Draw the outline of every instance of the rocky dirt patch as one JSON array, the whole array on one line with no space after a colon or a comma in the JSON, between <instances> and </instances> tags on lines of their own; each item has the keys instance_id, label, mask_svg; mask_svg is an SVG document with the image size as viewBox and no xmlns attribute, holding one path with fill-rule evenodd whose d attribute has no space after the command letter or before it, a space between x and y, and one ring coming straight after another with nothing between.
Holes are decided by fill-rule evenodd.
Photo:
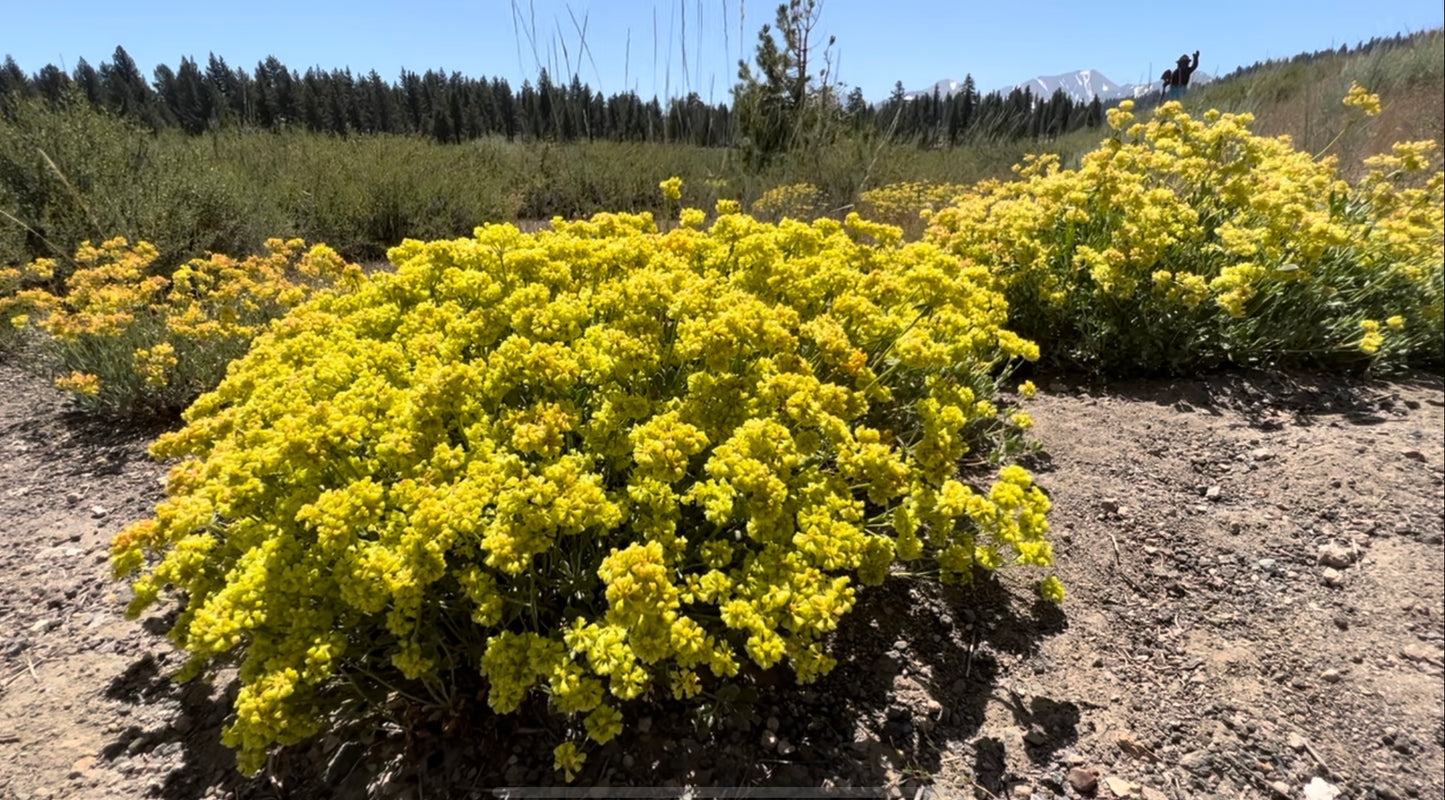
<instances>
[{"instance_id":1,"label":"rocky dirt patch","mask_svg":"<svg viewBox=\"0 0 1445 800\"><path fill-rule=\"evenodd\" d=\"M1021 575L952 590L901 576L863 598L836 638L839 667L819 684L800 688L766 674L701 710L659 705L615 742L593 751L577 785L889 786L942 797L1389 798L1445 796L1445 627L1445 398L1438 375L1386 384L1266 373L1094 387L1047 380L1033 410L1044 451L1032 466L1054 499L1060 573L1071 594L1061 609L1034 602ZM552 784L551 749L558 734L540 714L495 720L482 705L457 719L382 718L352 723L275 757L259 777L243 780L219 738L234 688L223 679L178 686L167 677L181 662L164 637L165 618L123 619L126 588L109 580L108 538L159 500L164 469L143 455L156 430L94 422L32 376L0 364L0 701L0 798L485 797L496 787Z\"/></svg>"}]
</instances>

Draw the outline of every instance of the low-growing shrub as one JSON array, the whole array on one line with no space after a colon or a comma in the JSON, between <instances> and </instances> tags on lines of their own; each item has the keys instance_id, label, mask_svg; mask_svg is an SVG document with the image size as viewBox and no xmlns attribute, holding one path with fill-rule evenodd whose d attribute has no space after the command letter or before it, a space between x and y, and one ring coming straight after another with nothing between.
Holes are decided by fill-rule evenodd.
<instances>
[{"instance_id":1,"label":"low-growing shrub","mask_svg":"<svg viewBox=\"0 0 1445 800\"><path fill-rule=\"evenodd\" d=\"M778 186L768 190L759 196L751 205L751 211L757 217L772 221L787 219L810 220L822 214L825 209L824 197L816 185L808 183L793 183Z\"/></svg>"},{"instance_id":2,"label":"low-growing shrub","mask_svg":"<svg viewBox=\"0 0 1445 800\"><path fill-rule=\"evenodd\" d=\"M360 268L346 264L325 245L304 251L301 240L267 242L269 254L240 261L218 254L184 263L167 278L150 272L160 252L146 241L133 245L117 237L96 247L87 242L75 254L72 272L58 295L43 288L21 290L10 297L12 328L32 324L43 332L42 349L50 367L60 375L55 384L75 395L85 407L113 415L176 414L219 383L230 362L244 353L264 326L324 287L359 278ZM54 273L55 262L41 258L28 266L24 273L41 279Z\"/></svg>"},{"instance_id":3,"label":"low-growing shrub","mask_svg":"<svg viewBox=\"0 0 1445 800\"><path fill-rule=\"evenodd\" d=\"M152 452L178 460L156 515L121 532L112 547L118 575L136 575L134 614L170 591L184 605L170 635L192 657L184 674L239 660L241 685L225 740L253 772L271 748L311 737L338 708L337 685L456 703L457 675L483 675L491 709L515 713L528 697L544 697L575 737L558 745L558 768L573 773L586 754L582 736L604 743L621 731L629 704L710 692L749 662L764 670L786 664L805 683L835 665L823 641L854 605L857 586L882 582L896 559L945 581L969 580L976 570L1051 563L1045 495L1011 459L1029 416L995 396L1009 365L1038 351L1003 327L1007 311L990 275L929 244L898 244L899 230L858 219L763 224L724 202L710 228L695 208L664 234L649 215L606 214L528 235L507 224L483 226L468 240L403 243L389 254L397 270L372 274L351 294L324 294L278 321ZM1062 588L1052 575L1038 585L1043 596L1061 600Z\"/></svg>"},{"instance_id":4,"label":"low-growing shrub","mask_svg":"<svg viewBox=\"0 0 1445 800\"><path fill-rule=\"evenodd\" d=\"M921 233L925 226L926 218L934 212L951 204L955 199L968 191L968 187L959 184L918 181L896 183L863 192L859 197L859 211L865 217L902 228L906 235L914 236Z\"/></svg>"},{"instance_id":5,"label":"low-growing shrub","mask_svg":"<svg viewBox=\"0 0 1445 800\"><path fill-rule=\"evenodd\" d=\"M1060 169L1054 157L1026 159L1013 183L988 182L933 217L927 237L969 261L989 268L1005 282L1012 329L1038 342L1050 359L1074 367L1118 373L1195 370L1224 364L1369 362L1384 368L1409 363L1440 363L1442 355L1442 173L1424 176L1432 161L1433 142L1401 143L1391 153L1368 160L1369 174L1353 187L1338 177L1332 157L1319 160L1295 149L1287 137L1265 138L1250 133L1251 116L1210 113L1194 120L1176 103L1164 103L1149 122L1135 122L1129 101L1108 113L1115 132L1075 170ZM1369 113L1379 110L1377 97L1353 90L1345 103Z\"/></svg>"}]
</instances>

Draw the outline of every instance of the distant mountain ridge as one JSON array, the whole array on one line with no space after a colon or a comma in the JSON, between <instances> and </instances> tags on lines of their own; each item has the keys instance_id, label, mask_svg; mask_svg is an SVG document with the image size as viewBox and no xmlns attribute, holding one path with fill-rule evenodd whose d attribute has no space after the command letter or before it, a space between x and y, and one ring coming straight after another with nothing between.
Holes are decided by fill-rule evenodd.
<instances>
[{"instance_id":1,"label":"distant mountain ridge","mask_svg":"<svg viewBox=\"0 0 1445 800\"><path fill-rule=\"evenodd\" d=\"M1103 103L1130 97L1138 97L1160 89L1160 80L1140 84L1115 82L1098 70L1084 69L1077 71L1047 76L1039 76L1029 80L994 90L1001 94L1006 95L1015 89L1028 89L1035 98L1048 98L1061 89L1073 100L1080 103L1087 103L1097 96ZM951 79L945 79L937 82L929 89L905 93L908 99L936 94L942 97L947 97L962 90L963 82ZM1191 85L1207 83L1213 80L1214 76L1200 69L1191 76Z\"/></svg>"}]
</instances>

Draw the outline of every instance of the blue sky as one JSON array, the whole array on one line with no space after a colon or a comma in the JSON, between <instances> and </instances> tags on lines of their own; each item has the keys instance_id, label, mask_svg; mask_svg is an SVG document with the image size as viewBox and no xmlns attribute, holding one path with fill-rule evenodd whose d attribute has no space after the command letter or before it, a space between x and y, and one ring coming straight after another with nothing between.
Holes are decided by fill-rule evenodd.
<instances>
[{"instance_id":1,"label":"blue sky","mask_svg":"<svg viewBox=\"0 0 1445 800\"><path fill-rule=\"evenodd\" d=\"M503 76L516 85L546 66L556 75L574 72L606 94L633 88L644 95L676 95L690 90L721 103L735 79L738 57L751 57L760 25L771 20L778 1L748 0L445 0L316 2L255 0L240 3L59 1L18 3L6 11L0 49L31 74L50 62L72 69L81 56L96 66L122 44L148 77L159 62L176 66L183 55L203 60L211 51L248 70L270 54L298 71L313 66L377 72L393 80L402 69L459 71L472 77ZM1151 80L1182 53L1201 49L1201 68L1218 75L1262 59L1349 44L1374 36L1441 27L1445 13L1439 0L1310 1L1230 0L1179 2L968 2L937 0L823 0L822 37L837 36L835 79L862 88L869 100L883 100L897 80L912 89L971 73L983 91L1046 75L1093 67L1117 83Z\"/></svg>"}]
</instances>

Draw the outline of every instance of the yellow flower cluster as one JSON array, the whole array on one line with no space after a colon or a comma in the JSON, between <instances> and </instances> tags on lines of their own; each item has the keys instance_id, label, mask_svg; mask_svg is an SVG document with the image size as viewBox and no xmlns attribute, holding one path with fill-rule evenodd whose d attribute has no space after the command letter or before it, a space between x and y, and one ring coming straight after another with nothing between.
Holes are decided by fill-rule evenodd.
<instances>
[{"instance_id":1,"label":"yellow flower cluster","mask_svg":"<svg viewBox=\"0 0 1445 800\"><path fill-rule=\"evenodd\" d=\"M1400 360L1439 360L1442 217L1442 173L1424 180L1414 177L1432 163L1431 142L1405 143L1367 162L1372 172L1354 187L1339 177L1333 159L1317 160L1293 147L1287 137L1267 138L1250 133L1251 115L1211 112L1194 119L1176 102L1163 103L1147 122L1136 122L1131 101L1108 112L1114 135L1084 157L1078 169L1062 169L1054 155L1025 159L1014 182L986 182L933 216L927 237L970 262L986 266L1005 282L1013 329L1041 343L1053 357L1084 367L1117 371L1186 370L1227 361L1247 363L1282 358L1328 359L1359 350L1358 319L1403 315L1416 333L1390 354ZM1345 101L1371 111L1379 101L1356 87Z\"/></svg>"},{"instance_id":2,"label":"yellow flower cluster","mask_svg":"<svg viewBox=\"0 0 1445 800\"><path fill-rule=\"evenodd\" d=\"M1382 110L1381 102L1378 94L1371 93L1353 81L1347 94L1343 99L1342 103L1348 107L1360 109L1366 116L1371 117L1379 115Z\"/></svg>"},{"instance_id":3,"label":"yellow flower cluster","mask_svg":"<svg viewBox=\"0 0 1445 800\"><path fill-rule=\"evenodd\" d=\"M921 232L928 218L938 210L952 204L954 200L968 192L968 187L960 184L921 181L896 183L862 192L859 196L859 210L863 216L903 228L906 234L916 235Z\"/></svg>"},{"instance_id":4,"label":"yellow flower cluster","mask_svg":"<svg viewBox=\"0 0 1445 800\"><path fill-rule=\"evenodd\" d=\"M14 346L31 324L32 318L39 310L36 305L36 299L46 294L39 289L54 279L54 262L50 259L38 259L22 267L0 267L0 353Z\"/></svg>"},{"instance_id":5,"label":"yellow flower cluster","mask_svg":"<svg viewBox=\"0 0 1445 800\"><path fill-rule=\"evenodd\" d=\"M117 574L135 576L136 612L169 590L186 599L172 635L199 669L222 658L242 658L242 685L227 740L239 748L242 769L256 770L269 748L316 731L329 681L379 675L440 685L450 670L471 667L486 677L491 708L506 714L538 694L591 740L605 743L623 728L623 703L659 692L690 699L751 661L762 668L785 664L807 682L834 666L822 643L854 603L858 583L881 583L895 558L930 560L948 581L1009 565L1049 566L1047 499L1021 467L1006 467L993 483L959 469L965 455L987 462L1027 421L991 400L1015 360L1037 358L1037 347L1006 330L1006 306L990 274L928 243L899 244L899 229L863 220L764 223L722 204L711 227L678 227L660 234L650 215L606 214L528 235L511 226L483 226L468 240L404 243L389 253L397 270L370 276L349 294L323 294L278 321L186 415L188 426L157 441L155 456L180 459L154 517L122 531L112 546ZM557 768L575 774L585 754L571 741L556 750Z\"/></svg>"},{"instance_id":6,"label":"yellow flower cluster","mask_svg":"<svg viewBox=\"0 0 1445 800\"><path fill-rule=\"evenodd\" d=\"M752 214L762 219L773 221L780 221L785 219L810 220L819 215L825 210L823 194L817 186L809 183L795 183L777 186L765 192L755 200L751 206Z\"/></svg>"},{"instance_id":7,"label":"yellow flower cluster","mask_svg":"<svg viewBox=\"0 0 1445 800\"><path fill-rule=\"evenodd\" d=\"M169 278L151 272L159 253L148 243L115 238L95 247L87 242L75 254L76 267L59 294L37 287L13 293L9 303L26 311L22 323L35 326L46 335L46 349L61 371L70 373L55 382L93 407L113 413L178 412L199 394L216 386L230 361L241 354L264 326L313 294L318 288L359 280L360 270L321 245L304 252L301 240L267 242L269 254L240 261L218 254L180 266ZM40 280L53 274L54 263L43 259L30 264L22 276Z\"/></svg>"}]
</instances>

